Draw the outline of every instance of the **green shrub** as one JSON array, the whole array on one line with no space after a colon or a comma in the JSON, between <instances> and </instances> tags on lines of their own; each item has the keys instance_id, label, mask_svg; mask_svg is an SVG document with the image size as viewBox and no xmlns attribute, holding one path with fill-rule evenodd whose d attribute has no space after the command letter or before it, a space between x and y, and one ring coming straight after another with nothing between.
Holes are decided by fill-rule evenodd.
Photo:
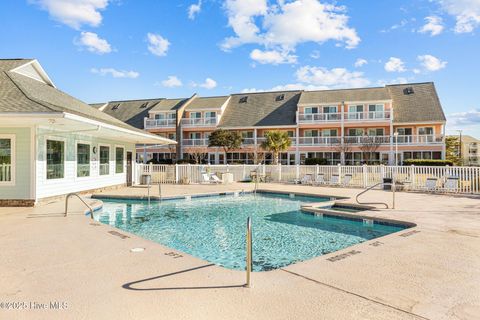
<instances>
[{"instance_id":1,"label":"green shrub","mask_svg":"<svg viewBox=\"0 0 480 320\"><path fill-rule=\"evenodd\" d=\"M432 160L426 159L409 159L403 161L403 165L408 166L412 165L415 166L452 166L454 165L453 161L447 160L436 160L430 159Z\"/></svg>"},{"instance_id":2,"label":"green shrub","mask_svg":"<svg viewBox=\"0 0 480 320\"><path fill-rule=\"evenodd\" d=\"M162 159L158 160L154 159L151 159L147 161L146 164L148 164L153 163L151 164L168 165L173 164L173 160L171 159Z\"/></svg>"},{"instance_id":3,"label":"green shrub","mask_svg":"<svg viewBox=\"0 0 480 320\"><path fill-rule=\"evenodd\" d=\"M175 163L180 164L196 164L196 161L192 159L180 159Z\"/></svg>"},{"instance_id":4,"label":"green shrub","mask_svg":"<svg viewBox=\"0 0 480 320\"><path fill-rule=\"evenodd\" d=\"M321 158L306 158L305 161L305 165L327 165L327 159Z\"/></svg>"}]
</instances>

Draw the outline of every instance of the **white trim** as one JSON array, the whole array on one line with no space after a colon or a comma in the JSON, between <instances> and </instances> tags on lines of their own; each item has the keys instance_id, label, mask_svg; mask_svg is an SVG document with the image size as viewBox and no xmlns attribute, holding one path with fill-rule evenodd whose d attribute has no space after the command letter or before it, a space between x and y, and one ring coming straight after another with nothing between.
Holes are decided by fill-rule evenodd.
<instances>
[{"instance_id":1,"label":"white trim","mask_svg":"<svg viewBox=\"0 0 480 320\"><path fill-rule=\"evenodd\" d=\"M31 171L30 176L30 199L34 199L36 203L37 198L36 196L37 174L36 166L37 162L37 156L38 144L36 136L37 128L36 126L32 126L31 128L30 126L30 140L31 138L30 147L31 156L30 161L31 161L30 166Z\"/></svg>"},{"instance_id":2,"label":"white trim","mask_svg":"<svg viewBox=\"0 0 480 320\"><path fill-rule=\"evenodd\" d=\"M40 77L44 79L46 83L46 84L50 84L52 87L56 88L55 84L53 82L40 64L37 59L35 59L31 61L23 64L9 71L14 72L35 80L38 81L38 79L33 78L29 76L19 72L17 71L33 63L33 68L39 73Z\"/></svg>"},{"instance_id":3,"label":"white trim","mask_svg":"<svg viewBox=\"0 0 480 320\"><path fill-rule=\"evenodd\" d=\"M0 134L0 139L10 139L10 164L11 168L10 169L11 180L9 181L0 181L0 187L7 186L15 186L16 184L16 155L17 151L16 144L16 134L2 134L4 133Z\"/></svg>"},{"instance_id":4,"label":"white trim","mask_svg":"<svg viewBox=\"0 0 480 320\"><path fill-rule=\"evenodd\" d=\"M67 138L63 137L53 136L44 136L44 148L45 152L44 154L45 158L43 162L44 162L44 175L45 173L44 180L44 184L50 184L55 183L59 181L65 181L66 179L66 164L67 142ZM48 150L47 145L47 140L58 141L64 142L63 167L63 177L61 178L50 179L48 178L47 169L47 163L48 159L47 154Z\"/></svg>"},{"instance_id":5,"label":"white trim","mask_svg":"<svg viewBox=\"0 0 480 320\"><path fill-rule=\"evenodd\" d=\"M112 176L113 174L111 168L112 170L112 164L111 166L112 160L112 147L110 144L98 143L98 164L99 162L98 169L98 175L99 177L108 176ZM108 169L108 174L103 174L103 176L100 172L101 160L100 148L102 147L108 147L109 149L109 153L108 151L109 156L108 161L108 165L109 171Z\"/></svg>"},{"instance_id":6,"label":"white trim","mask_svg":"<svg viewBox=\"0 0 480 320\"><path fill-rule=\"evenodd\" d=\"M84 180L93 177L92 172L92 156L93 150L92 145L92 141L81 140L79 139L75 139L75 150L74 152L75 156L74 165L74 169L75 173L74 180ZM88 176L80 177L78 175L78 145L80 144L89 145L89 174Z\"/></svg>"},{"instance_id":7,"label":"white trim","mask_svg":"<svg viewBox=\"0 0 480 320\"><path fill-rule=\"evenodd\" d=\"M113 174L117 176L120 175L126 174L126 147L123 145L117 145L117 143L114 147L114 170ZM117 165L116 154L116 149L118 148L122 148L123 150L123 160L122 171L121 173L117 173L116 170Z\"/></svg>"},{"instance_id":8,"label":"white trim","mask_svg":"<svg viewBox=\"0 0 480 320\"><path fill-rule=\"evenodd\" d=\"M358 104L362 104L381 103L391 103L394 101L390 99L391 100L378 100L358 101L343 101L344 105ZM341 105L342 101L331 101L333 102L329 102L323 103L325 102L313 103L298 103L297 106L300 107L304 107L320 105L336 104Z\"/></svg>"}]
</instances>

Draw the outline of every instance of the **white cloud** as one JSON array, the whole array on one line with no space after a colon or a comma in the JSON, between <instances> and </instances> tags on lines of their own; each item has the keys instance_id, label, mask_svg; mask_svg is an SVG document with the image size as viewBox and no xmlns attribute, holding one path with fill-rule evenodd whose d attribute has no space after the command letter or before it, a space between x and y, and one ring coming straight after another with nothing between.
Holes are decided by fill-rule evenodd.
<instances>
[{"instance_id":1,"label":"white cloud","mask_svg":"<svg viewBox=\"0 0 480 320\"><path fill-rule=\"evenodd\" d=\"M197 14L200 13L202 4L202 0L199 0L198 3L194 4L191 4L188 9L188 17L190 20L194 20Z\"/></svg>"},{"instance_id":2,"label":"white cloud","mask_svg":"<svg viewBox=\"0 0 480 320\"><path fill-rule=\"evenodd\" d=\"M79 29L84 24L95 27L100 25L102 18L100 11L106 8L110 0L33 0L33 2L38 4L43 9L47 11L52 18L75 29Z\"/></svg>"},{"instance_id":3,"label":"white cloud","mask_svg":"<svg viewBox=\"0 0 480 320\"><path fill-rule=\"evenodd\" d=\"M254 49L250 54L250 58L255 61L261 64L273 64L273 65L289 63L296 63L297 60L297 56L288 54L288 52L284 51L282 52L274 50L264 51L258 49Z\"/></svg>"},{"instance_id":4,"label":"white cloud","mask_svg":"<svg viewBox=\"0 0 480 320\"><path fill-rule=\"evenodd\" d=\"M429 16L425 18L425 19L427 23L418 31L421 33L430 33L431 36L435 36L440 34L443 32L444 28L442 18L441 18L437 16Z\"/></svg>"},{"instance_id":5,"label":"white cloud","mask_svg":"<svg viewBox=\"0 0 480 320\"><path fill-rule=\"evenodd\" d=\"M422 66L428 71L437 71L442 69L446 67L447 63L446 61L443 61L438 58L431 55L422 55L417 57L417 58L421 63Z\"/></svg>"},{"instance_id":6,"label":"white cloud","mask_svg":"<svg viewBox=\"0 0 480 320\"><path fill-rule=\"evenodd\" d=\"M95 53L101 54L110 53L112 50L111 46L108 42L108 41L99 37L96 33L88 32L81 32L80 39L77 41L75 41L76 45L86 47L88 51Z\"/></svg>"},{"instance_id":7,"label":"white cloud","mask_svg":"<svg viewBox=\"0 0 480 320\"><path fill-rule=\"evenodd\" d=\"M468 33L473 32L476 28L480 26L480 0L435 0L447 14L454 16L456 18L455 33Z\"/></svg>"},{"instance_id":8,"label":"white cloud","mask_svg":"<svg viewBox=\"0 0 480 320\"><path fill-rule=\"evenodd\" d=\"M360 41L355 29L348 26L348 16L344 14L346 7L329 4L324 4L317 0L310 0L278 1L276 5L269 6L267 0L226 0L224 7L227 13L229 26L233 29L235 36L226 38L222 44L222 49L227 50L245 44L258 44L265 47L266 51L274 50L288 54L295 51L297 45L306 42L312 42L321 43L332 40L344 45L348 48L355 48Z\"/></svg>"},{"instance_id":9,"label":"white cloud","mask_svg":"<svg viewBox=\"0 0 480 320\"><path fill-rule=\"evenodd\" d=\"M166 56L168 50L170 45L169 41L158 34L148 33L147 36L149 45L148 46L148 50L153 54L157 56Z\"/></svg>"},{"instance_id":10,"label":"white cloud","mask_svg":"<svg viewBox=\"0 0 480 320\"><path fill-rule=\"evenodd\" d=\"M180 87L183 85L182 81L176 76L168 76L168 78L162 81L161 80L161 85L165 87L171 88Z\"/></svg>"},{"instance_id":11,"label":"white cloud","mask_svg":"<svg viewBox=\"0 0 480 320\"><path fill-rule=\"evenodd\" d=\"M449 126L458 127L463 129L464 126L472 126L472 125L476 126L480 125L480 108L476 108L478 109L473 109L469 111L463 112L454 113L447 115L448 122Z\"/></svg>"},{"instance_id":12,"label":"white cloud","mask_svg":"<svg viewBox=\"0 0 480 320\"><path fill-rule=\"evenodd\" d=\"M361 67L369 63L368 62L367 60L362 58L358 58L355 63L354 66L357 68Z\"/></svg>"},{"instance_id":13,"label":"white cloud","mask_svg":"<svg viewBox=\"0 0 480 320\"><path fill-rule=\"evenodd\" d=\"M135 71L131 71L117 70L113 68L101 68L99 69L95 68L90 69L91 73L98 74L102 76L110 75L114 78L130 78L134 79L139 77L139 73Z\"/></svg>"},{"instance_id":14,"label":"white cloud","mask_svg":"<svg viewBox=\"0 0 480 320\"><path fill-rule=\"evenodd\" d=\"M210 78L206 78L204 82L199 84L195 83L192 83L193 87L199 87L203 88L208 89L208 90L213 89L217 87L217 82L214 80Z\"/></svg>"},{"instance_id":15,"label":"white cloud","mask_svg":"<svg viewBox=\"0 0 480 320\"><path fill-rule=\"evenodd\" d=\"M303 66L296 71L296 75L297 79L300 83L317 87L334 88L341 88L364 87L369 85L370 81L363 77L363 72L351 72L344 68L336 68L330 69L319 67Z\"/></svg>"},{"instance_id":16,"label":"white cloud","mask_svg":"<svg viewBox=\"0 0 480 320\"><path fill-rule=\"evenodd\" d=\"M399 58L394 57L390 57L389 61L386 62L384 66L385 70L388 72L405 72L406 70L404 62Z\"/></svg>"}]
</instances>

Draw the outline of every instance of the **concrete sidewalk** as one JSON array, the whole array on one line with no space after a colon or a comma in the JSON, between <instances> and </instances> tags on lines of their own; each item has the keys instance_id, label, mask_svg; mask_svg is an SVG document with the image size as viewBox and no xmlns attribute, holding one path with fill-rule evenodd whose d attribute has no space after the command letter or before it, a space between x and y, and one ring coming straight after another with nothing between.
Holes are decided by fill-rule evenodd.
<instances>
[{"instance_id":1,"label":"concrete sidewalk","mask_svg":"<svg viewBox=\"0 0 480 320\"><path fill-rule=\"evenodd\" d=\"M229 270L105 225L93 222L85 216L79 201L72 199L72 211L67 218L63 217L63 202L56 202L35 208L0 208L0 274L2 278L0 289L0 319L275 319L478 319L480 314L480 225L480 198L409 193L397 193L397 209L369 211L365 215L414 222L417 227L366 242L326 255L277 270L253 274L253 289L242 288L245 278L244 272ZM225 185L162 185L163 196L251 189L252 184ZM262 189L352 197L361 190L273 184L261 184ZM113 195L143 195L146 190L139 188L125 188L108 192ZM373 190L363 199L390 201L391 193ZM360 252L334 262L327 259L353 250ZM137 247L146 248L143 252L130 252ZM8 302L17 302L17 311Z\"/></svg>"}]
</instances>

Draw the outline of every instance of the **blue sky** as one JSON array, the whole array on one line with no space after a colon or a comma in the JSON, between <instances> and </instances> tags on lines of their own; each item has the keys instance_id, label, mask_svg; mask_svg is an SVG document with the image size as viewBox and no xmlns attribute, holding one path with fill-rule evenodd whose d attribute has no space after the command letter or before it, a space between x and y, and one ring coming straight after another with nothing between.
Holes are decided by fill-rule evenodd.
<instances>
[{"instance_id":1,"label":"blue sky","mask_svg":"<svg viewBox=\"0 0 480 320\"><path fill-rule=\"evenodd\" d=\"M434 81L449 121L448 128L452 134L457 128L480 138L480 99L478 73L480 66L478 55L480 51L480 0L325 1L321 0L195 0L189 1L149 0L9 0L0 2L0 19L2 26L0 33L0 58L22 57L38 59L59 88L89 103L120 99L168 97L187 97L196 92L202 96L277 89L314 89L376 86L392 83Z\"/></svg>"}]
</instances>

